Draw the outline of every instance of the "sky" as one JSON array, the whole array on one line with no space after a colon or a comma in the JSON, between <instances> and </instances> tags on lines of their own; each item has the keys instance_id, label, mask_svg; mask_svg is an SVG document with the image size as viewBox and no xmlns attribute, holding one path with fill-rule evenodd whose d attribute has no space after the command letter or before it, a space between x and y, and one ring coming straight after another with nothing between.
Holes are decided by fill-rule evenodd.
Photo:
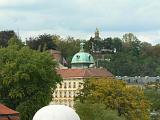
<instances>
[{"instance_id":1,"label":"sky","mask_svg":"<svg viewBox=\"0 0 160 120\"><path fill-rule=\"evenodd\" d=\"M19 34L23 41L27 38L31 37L35 37L41 34L47 33L51 34L55 34L59 35L64 38L70 36L71 36L77 39L88 39L92 36L94 36L95 29L98 27L100 31L100 35L102 38L113 37L118 37L122 38L122 36L126 33L132 32L137 36L139 40L148 42L154 45L160 43L160 0L0 0L0 31L5 30L13 30Z\"/></svg>"}]
</instances>

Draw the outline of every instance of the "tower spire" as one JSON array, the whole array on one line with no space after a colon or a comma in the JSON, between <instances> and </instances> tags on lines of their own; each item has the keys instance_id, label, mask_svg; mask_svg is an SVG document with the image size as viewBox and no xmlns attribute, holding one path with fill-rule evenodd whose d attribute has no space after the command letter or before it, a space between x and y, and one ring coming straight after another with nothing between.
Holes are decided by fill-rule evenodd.
<instances>
[{"instance_id":1,"label":"tower spire","mask_svg":"<svg viewBox=\"0 0 160 120\"><path fill-rule=\"evenodd\" d=\"M99 30L96 26L95 37L96 38L100 38L99 35Z\"/></svg>"}]
</instances>

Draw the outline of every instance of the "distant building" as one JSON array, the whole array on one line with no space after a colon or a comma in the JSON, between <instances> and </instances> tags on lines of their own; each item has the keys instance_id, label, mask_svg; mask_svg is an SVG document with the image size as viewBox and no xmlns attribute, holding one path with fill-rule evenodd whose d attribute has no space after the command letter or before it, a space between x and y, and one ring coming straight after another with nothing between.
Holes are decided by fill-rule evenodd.
<instances>
[{"instance_id":1,"label":"distant building","mask_svg":"<svg viewBox=\"0 0 160 120\"><path fill-rule=\"evenodd\" d=\"M100 53L101 51L100 52L100 48L99 44L96 43L99 43L102 39L100 37L99 29L97 27L93 38L91 35L89 42L90 45L89 46L90 52L95 53Z\"/></svg>"},{"instance_id":2,"label":"distant building","mask_svg":"<svg viewBox=\"0 0 160 120\"><path fill-rule=\"evenodd\" d=\"M149 76L143 76L145 77L140 76L136 76L132 77L128 76L116 76L115 78L119 80L123 80L124 81L129 85L136 85L144 87L146 84L156 83L160 83L160 76L151 77Z\"/></svg>"},{"instance_id":3,"label":"distant building","mask_svg":"<svg viewBox=\"0 0 160 120\"><path fill-rule=\"evenodd\" d=\"M81 43L80 46L80 51L73 56L71 64L72 65L70 69L58 69L57 72L62 76L63 80L64 81L60 84L58 84L56 90L54 91L53 98L53 104L61 104L66 105L72 107L73 107L74 103L74 98L77 94L79 91L79 90L83 88L83 85L84 81L86 78L95 77L99 78L100 77L113 77L112 72L111 74L108 70L101 68L95 68L95 63L93 58L91 54L84 52L84 43Z\"/></svg>"}]
</instances>

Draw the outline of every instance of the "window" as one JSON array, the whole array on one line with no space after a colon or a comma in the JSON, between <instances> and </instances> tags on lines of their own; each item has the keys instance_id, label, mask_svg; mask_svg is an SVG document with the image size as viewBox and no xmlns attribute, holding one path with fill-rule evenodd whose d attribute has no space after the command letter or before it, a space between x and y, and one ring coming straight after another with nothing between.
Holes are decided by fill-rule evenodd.
<instances>
[{"instance_id":1,"label":"window","mask_svg":"<svg viewBox=\"0 0 160 120\"><path fill-rule=\"evenodd\" d=\"M69 84L68 87L71 88L71 82L67 83Z\"/></svg>"},{"instance_id":2,"label":"window","mask_svg":"<svg viewBox=\"0 0 160 120\"><path fill-rule=\"evenodd\" d=\"M73 82L73 88L76 88L76 82Z\"/></svg>"},{"instance_id":3,"label":"window","mask_svg":"<svg viewBox=\"0 0 160 120\"><path fill-rule=\"evenodd\" d=\"M78 87L81 88L82 84L80 81Z\"/></svg>"},{"instance_id":4,"label":"window","mask_svg":"<svg viewBox=\"0 0 160 120\"><path fill-rule=\"evenodd\" d=\"M66 91L64 91L64 97L66 97Z\"/></svg>"},{"instance_id":5,"label":"window","mask_svg":"<svg viewBox=\"0 0 160 120\"><path fill-rule=\"evenodd\" d=\"M71 97L71 92L69 90L69 97Z\"/></svg>"},{"instance_id":6,"label":"window","mask_svg":"<svg viewBox=\"0 0 160 120\"><path fill-rule=\"evenodd\" d=\"M76 95L76 91L74 91L73 94L74 98Z\"/></svg>"},{"instance_id":7,"label":"window","mask_svg":"<svg viewBox=\"0 0 160 120\"><path fill-rule=\"evenodd\" d=\"M62 100L59 100L59 104L62 104Z\"/></svg>"},{"instance_id":8,"label":"window","mask_svg":"<svg viewBox=\"0 0 160 120\"><path fill-rule=\"evenodd\" d=\"M79 55L76 56L78 60L80 57Z\"/></svg>"},{"instance_id":9,"label":"window","mask_svg":"<svg viewBox=\"0 0 160 120\"><path fill-rule=\"evenodd\" d=\"M57 90L55 93L55 97L57 97L57 92L58 94Z\"/></svg>"},{"instance_id":10,"label":"window","mask_svg":"<svg viewBox=\"0 0 160 120\"><path fill-rule=\"evenodd\" d=\"M64 82L64 88L67 88L67 84L68 83Z\"/></svg>"},{"instance_id":11,"label":"window","mask_svg":"<svg viewBox=\"0 0 160 120\"><path fill-rule=\"evenodd\" d=\"M69 107L71 107L71 100L69 100Z\"/></svg>"},{"instance_id":12,"label":"window","mask_svg":"<svg viewBox=\"0 0 160 120\"><path fill-rule=\"evenodd\" d=\"M62 84L60 82L60 87L58 88L62 88Z\"/></svg>"},{"instance_id":13,"label":"window","mask_svg":"<svg viewBox=\"0 0 160 120\"><path fill-rule=\"evenodd\" d=\"M62 92L60 91L59 93L59 97L62 97Z\"/></svg>"}]
</instances>

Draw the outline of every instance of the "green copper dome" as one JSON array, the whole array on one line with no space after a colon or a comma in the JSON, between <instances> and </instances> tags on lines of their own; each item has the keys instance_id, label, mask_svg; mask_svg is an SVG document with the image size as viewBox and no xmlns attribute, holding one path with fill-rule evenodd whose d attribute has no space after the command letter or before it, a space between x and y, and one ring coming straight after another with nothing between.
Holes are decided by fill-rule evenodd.
<instances>
[{"instance_id":1,"label":"green copper dome","mask_svg":"<svg viewBox=\"0 0 160 120\"><path fill-rule=\"evenodd\" d=\"M94 59L93 59L92 55L91 55L88 53L82 52L78 52L80 53L75 54L73 58L72 57L72 62L70 63L89 63L93 64L94 63Z\"/></svg>"},{"instance_id":2,"label":"green copper dome","mask_svg":"<svg viewBox=\"0 0 160 120\"><path fill-rule=\"evenodd\" d=\"M80 52L76 53L73 57L71 62L72 66L72 68L87 68L92 67L95 63L93 58L91 54L84 52L84 43L81 43L80 46Z\"/></svg>"}]
</instances>

